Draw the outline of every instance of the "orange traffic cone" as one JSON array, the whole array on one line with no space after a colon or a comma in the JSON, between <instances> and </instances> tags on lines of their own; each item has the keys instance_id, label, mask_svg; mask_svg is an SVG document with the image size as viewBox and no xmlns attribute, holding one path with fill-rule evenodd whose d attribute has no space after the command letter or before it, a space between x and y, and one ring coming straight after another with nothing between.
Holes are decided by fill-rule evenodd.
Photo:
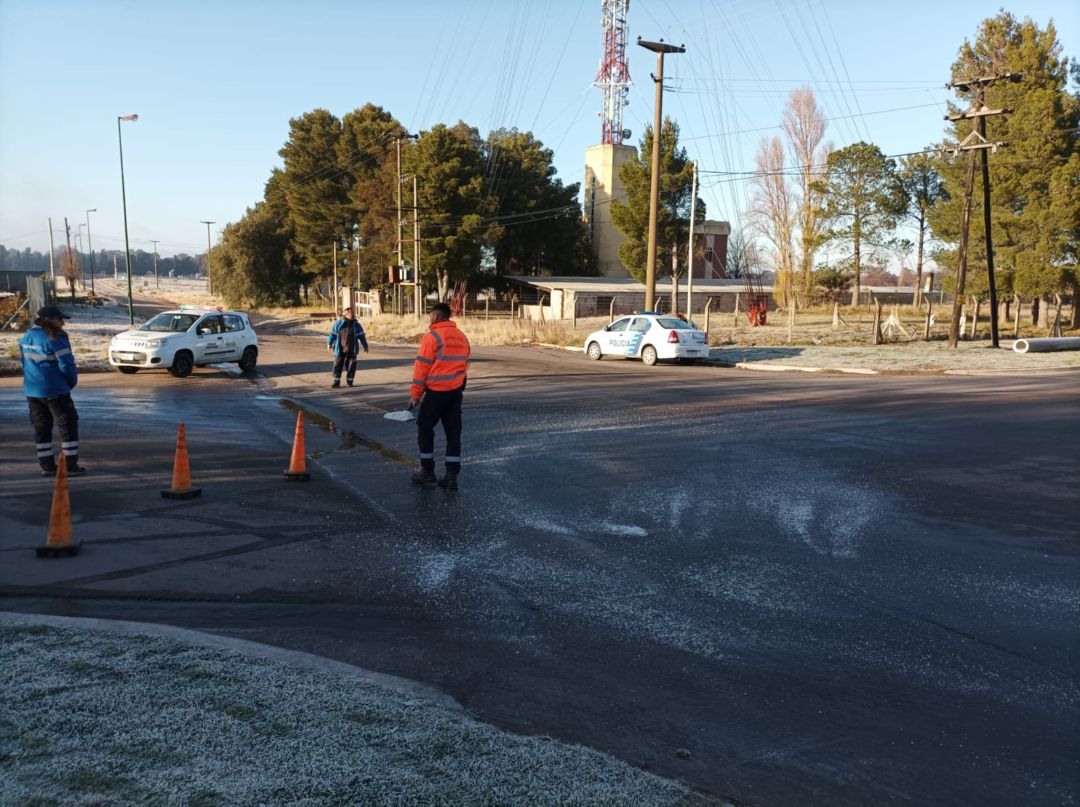
<instances>
[{"instance_id":1,"label":"orange traffic cone","mask_svg":"<svg viewBox=\"0 0 1080 807\"><path fill-rule=\"evenodd\" d=\"M172 486L170 490L161 490L161 496L166 499L187 500L201 497L201 488L192 487L186 441L185 425L182 420L179 424L174 461Z\"/></svg>"},{"instance_id":2,"label":"orange traffic cone","mask_svg":"<svg viewBox=\"0 0 1080 807\"><path fill-rule=\"evenodd\" d=\"M304 441L304 426L302 413L298 411L293 445L289 469L283 473L286 480L297 481L310 481L310 475L306 470L306 465Z\"/></svg>"},{"instance_id":3,"label":"orange traffic cone","mask_svg":"<svg viewBox=\"0 0 1080 807\"><path fill-rule=\"evenodd\" d=\"M36 547L36 557L49 557L72 556L78 553L81 547L81 541L73 543L72 536L70 501L68 490L66 456L61 455L58 464L50 517L50 523L45 545Z\"/></svg>"}]
</instances>

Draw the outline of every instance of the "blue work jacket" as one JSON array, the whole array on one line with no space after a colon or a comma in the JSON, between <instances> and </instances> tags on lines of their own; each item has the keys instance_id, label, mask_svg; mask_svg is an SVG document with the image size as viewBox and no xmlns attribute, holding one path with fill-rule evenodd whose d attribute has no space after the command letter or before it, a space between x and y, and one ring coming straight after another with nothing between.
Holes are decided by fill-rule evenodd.
<instances>
[{"instance_id":1,"label":"blue work jacket","mask_svg":"<svg viewBox=\"0 0 1080 807\"><path fill-rule=\"evenodd\" d=\"M358 355L361 344L366 352L368 345L363 327L358 320L348 320L341 318L333 325L328 337L327 345L332 348L335 355L339 357L343 353L350 355ZM347 335L347 326L350 322L353 326L351 338ZM346 330L346 336L342 336L342 330Z\"/></svg>"},{"instance_id":2,"label":"blue work jacket","mask_svg":"<svg viewBox=\"0 0 1080 807\"><path fill-rule=\"evenodd\" d=\"M70 343L66 335L58 335L56 339L50 339L45 330L39 326L34 326L19 340L20 360L23 366L24 388L26 397L47 398L69 394L77 384L78 374Z\"/></svg>"}]
</instances>

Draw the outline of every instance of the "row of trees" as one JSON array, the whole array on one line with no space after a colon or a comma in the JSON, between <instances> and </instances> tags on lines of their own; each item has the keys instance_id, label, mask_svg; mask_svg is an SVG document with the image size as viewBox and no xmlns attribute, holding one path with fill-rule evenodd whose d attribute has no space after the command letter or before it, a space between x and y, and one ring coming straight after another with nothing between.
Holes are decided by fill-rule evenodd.
<instances>
[{"instance_id":1,"label":"row of trees","mask_svg":"<svg viewBox=\"0 0 1080 807\"><path fill-rule=\"evenodd\" d=\"M809 87L792 92L782 114L781 135L762 140L751 179L750 234L735 232L729 242L728 275L734 277L765 265L773 270L777 298L785 306L822 288L833 293L850 286L853 304L860 299L862 282L872 273L874 285L882 285L882 268L898 258L902 266L913 258L914 270L907 279L921 290L925 263L931 256L944 271L946 288L955 288L967 154L950 152L970 134L971 121L950 123L942 142L908 155L887 156L873 143L857 142L838 149L826 140L827 120ZM995 84L986 94L986 105L1012 111L988 120L988 140L1007 144L991 157L992 220L999 289L1006 300L1013 293L1031 297L1057 294L1080 283L1076 266L1080 229L1080 99L1068 90L1069 73L1080 82L1080 67L1064 58L1052 24L1045 29L1003 12L981 23L975 42L964 43L952 68L952 81L998 73L1023 73L1022 81ZM691 197L691 165L674 122L665 120L661 129L660 206L658 212L657 266L678 278L686 269ZM639 281L645 278L652 127L646 129L638 156L620 170L627 198L612 202L612 219L625 238L620 248L621 261ZM979 179L973 190L968 262L971 267L986 267ZM982 297L988 291L985 271L972 271L966 292ZM694 212L697 222L705 219L705 205L699 201ZM823 268L819 258L824 251L830 257Z\"/></svg>"},{"instance_id":2,"label":"row of trees","mask_svg":"<svg viewBox=\"0 0 1080 807\"><path fill-rule=\"evenodd\" d=\"M551 152L530 133L497 129L484 138L468 124L438 125L413 138L387 110L370 103L339 118L320 108L290 121L289 137L279 153L284 163L270 174L262 200L227 230L209 260L214 285L233 304L287 304L297 302L300 289L326 282L337 271L362 286L384 283L388 264L412 262L414 209L418 210L420 263L427 286L435 279L441 298L462 281L492 285L504 274L595 274L575 184L565 186L555 175ZM826 139L827 121L808 87L791 94L781 120L782 135L762 142L751 182L750 231L731 237L727 270L732 277L767 260L775 272L777 294L785 304L821 285L851 284L856 301L868 268L880 268L898 256L913 256L917 286L928 255L946 270L956 272L966 156L948 152L968 135L969 121L949 125L942 142L912 154L887 156L874 144L861 142L834 149ZM986 105L1012 111L988 120L988 139L1008 144L991 158L994 233L1001 292L1034 296L1055 293L1077 282L1076 253L1080 230L1079 99L1067 89L1070 76L1080 81L1080 69L1063 56L1055 31L1002 12L982 23L974 42L965 42L952 69L953 81L991 73L1023 73L1021 82L997 84L987 91ZM677 277L686 270L689 217L706 218L703 201L691 211L691 166L675 123L666 119L661 130L661 204L659 212L658 266ZM626 197L612 202L612 219L625 237L619 256L635 278L645 277L650 161L653 132L647 128L638 157L621 168ZM971 215L969 264L985 266L978 180ZM973 272L968 291L979 294L986 290L985 272ZM829 267L820 267L820 255L827 250Z\"/></svg>"},{"instance_id":3,"label":"row of trees","mask_svg":"<svg viewBox=\"0 0 1080 807\"><path fill-rule=\"evenodd\" d=\"M749 218L755 233L763 239L776 274L778 297L786 304L796 292L809 293L815 285L851 284L856 302L866 266L880 266L892 257L914 254L916 286L921 286L924 261L929 254L948 274L946 284L955 283L968 155L951 151L969 135L972 122L962 120L949 124L943 142L898 158L885 156L877 146L862 141L835 150L825 140L826 120L808 88L792 92L784 111L781 137L768 138L759 145ZM952 68L952 81L1007 72L1023 74L1020 81L996 83L986 91L986 106L1011 110L987 120L987 140L1006 144L990 158L992 197L991 214L999 290L1006 298L1013 293L1034 297L1056 294L1078 285L1077 250L1080 239L1080 99L1068 90L1069 74L1080 83L1080 66L1064 57L1052 24L1042 30L1029 19L1021 21L1004 11L982 23L974 42L965 42ZM967 262L972 267L986 267L981 208L981 180L975 180ZM972 271L966 292L982 296L988 291L986 271ZM816 272L818 254L824 247L841 256L828 270ZM965 110L973 99L963 98L951 111ZM906 225L914 240L903 238L897 228Z\"/></svg>"},{"instance_id":4,"label":"row of trees","mask_svg":"<svg viewBox=\"0 0 1080 807\"><path fill-rule=\"evenodd\" d=\"M299 290L331 279L336 255L339 273L367 288L385 282L388 266L398 262L397 247L400 228L402 264L413 263L413 204L418 211L421 274L429 286L434 277L442 299L459 281L492 283L499 275L552 273L577 275L595 273L578 199L578 185L564 185L555 175L551 152L530 133L501 129L482 138L476 129L460 122L454 126L437 125L413 138L389 112L370 103L340 118L319 108L290 121L289 139L279 152L284 165L272 171L262 199L240 221L225 228L221 244L211 251L210 268L213 285L233 304L291 304L298 301ZM400 191L402 219L397 218ZM418 195L413 199L414 176Z\"/></svg>"},{"instance_id":5,"label":"row of trees","mask_svg":"<svg viewBox=\"0 0 1080 807\"><path fill-rule=\"evenodd\" d=\"M0 244L0 271L24 272L43 275L49 275L50 263L48 253L35 251L28 248L21 250L8 249ZM184 254L178 254L171 257L158 256L157 267L160 275L193 276L202 271L204 257ZM96 250L92 256L96 275L111 274L115 260L121 271L125 271L125 258L123 250ZM154 253L135 249L131 253L132 271L136 274L152 274L154 270ZM73 251L76 278L89 272L90 254ZM55 250L53 267L59 275L62 271L66 247L59 247Z\"/></svg>"}]
</instances>

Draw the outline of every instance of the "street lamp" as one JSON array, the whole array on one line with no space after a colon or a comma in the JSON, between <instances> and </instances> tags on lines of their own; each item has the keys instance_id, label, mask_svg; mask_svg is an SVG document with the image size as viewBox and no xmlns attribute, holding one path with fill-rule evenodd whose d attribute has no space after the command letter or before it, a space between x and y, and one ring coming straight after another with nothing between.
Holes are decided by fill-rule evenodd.
<instances>
[{"instance_id":1,"label":"street lamp","mask_svg":"<svg viewBox=\"0 0 1080 807\"><path fill-rule=\"evenodd\" d=\"M645 310L653 310L655 291L655 278L657 239L657 224L659 201L659 165L661 149L662 103L664 57L666 53L685 53L685 47L670 45L662 41L656 42L646 41L638 37L637 44L657 54L657 73L653 77L656 84L654 127L653 133L650 199L646 276Z\"/></svg>"},{"instance_id":2,"label":"street lamp","mask_svg":"<svg viewBox=\"0 0 1080 807\"><path fill-rule=\"evenodd\" d=\"M201 223L207 224L207 237L208 247L206 257L205 266L207 277L207 289L210 294L214 292L210 278L209 259L209 255L211 247L211 236L210 225L217 223L214 221L209 221L201 220Z\"/></svg>"},{"instance_id":3,"label":"street lamp","mask_svg":"<svg viewBox=\"0 0 1080 807\"><path fill-rule=\"evenodd\" d=\"M117 117L122 190L123 213L125 236L125 260L128 294L129 325L134 326L131 265L126 207L126 191L124 177L122 143L121 122L128 121L133 122L138 120L138 114L130 114Z\"/></svg>"},{"instance_id":4,"label":"street lamp","mask_svg":"<svg viewBox=\"0 0 1080 807\"><path fill-rule=\"evenodd\" d=\"M89 214L93 212L97 212L97 209L86 209L86 222L88 241L88 247L90 262L91 299L95 297L94 280L93 255L91 238Z\"/></svg>"}]
</instances>

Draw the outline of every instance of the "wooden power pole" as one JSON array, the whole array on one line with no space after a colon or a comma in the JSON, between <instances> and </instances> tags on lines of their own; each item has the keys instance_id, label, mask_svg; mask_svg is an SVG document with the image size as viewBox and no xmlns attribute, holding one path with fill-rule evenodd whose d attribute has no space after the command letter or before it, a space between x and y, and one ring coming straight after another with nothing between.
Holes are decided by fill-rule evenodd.
<instances>
[{"instance_id":1,"label":"wooden power pole","mask_svg":"<svg viewBox=\"0 0 1080 807\"><path fill-rule=\"evenodd\" d=\"M980 152L983 193L984 238L987 261L987 275L991 314L991 338L993 348L999 347L998 306L994 265L991 220L991 194L987 152L994 152L1005 143L988 141L986 135L986 117L1010 113L1009 109L989 109L985 102L985 90L1000 81L1020 81L1020 73L1003 73L946 84L947 88L963 93L974 92L975 96L972 106L964 112L945 117L952 121L970 119L974 121L972 132L952 150L953 155L965 150L969 155L958 257L958 275L948 342L950 347L956 347L959 339L959 322L963 301L967 267L968 235L974 178L975 152Z\"/></svg>"}]
</instances>

